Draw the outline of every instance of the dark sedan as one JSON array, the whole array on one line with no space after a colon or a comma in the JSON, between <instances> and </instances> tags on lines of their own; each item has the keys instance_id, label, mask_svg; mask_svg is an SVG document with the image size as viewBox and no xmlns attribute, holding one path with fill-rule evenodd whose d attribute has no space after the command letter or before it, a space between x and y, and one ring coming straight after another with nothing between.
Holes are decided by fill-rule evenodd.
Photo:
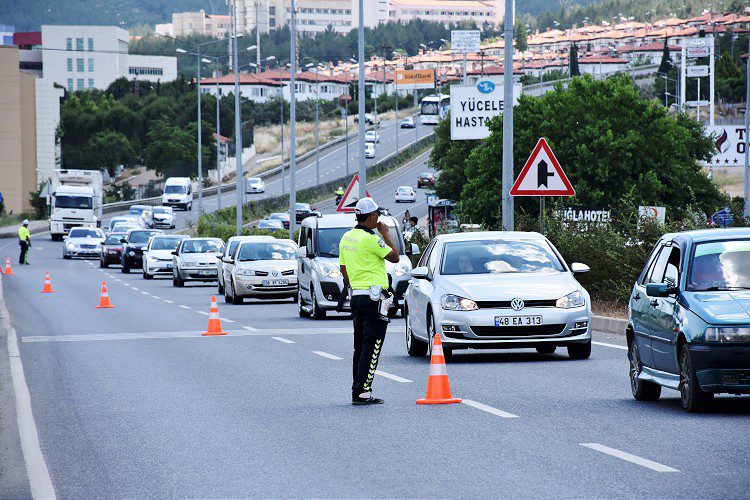
<instances>
[{"instance_id":1,"label":"dark sedan","mask_svg":"<svg viewBox=\"0 0 750 500\"><path fill-rule=\"evenodd\" d=\"M110 265L117 265L121 264L121 257L123 246L122 239L127 237L127 233L122 232L118 233L112 233L108 234L105 240L102 244L102 250L100 254L100 268L106 268Z\"/></svg>"},{"instance_id":2,"label":"dark sedan","mask_svg":"<svg viewBox=\"0 0 750 500\"><path fill-rule=\"evenodd\" d=\"M283 225L284 229L289 229L290 225L290 218L289 214L285 213L273 213L269 215L268 220L276 220L280 221Z\"/></svg>"},{"instance_id":3,"label":"dark sedan","mask_svg":"<svg viewBox=\"0 0 750 500\"><path fill-rule=\"evenodd\" d=\"M320 212L316 211L310 204L306 203L295 203L295 214L296 222L298 223L302 222L305 218L313 216L320 216Z\"/></svg>"},{"instance_id":4,"label":"dark sedan","mask_svg":"<svg viewBox=\"0 0 750 500\"><path fill-rule=\"evenodd\" d=\"M418 175L417 184L417 188L434 188L436 181L435 175L432 173L422 173Z\"/></svg>"},{"instance_id":5,"label":"dark sedan","mask_svg":"<svg viewBox=\"0 0 750 500\"><path fill-rule=\"evenodd\" d=\"M120 240L124 244L121 257L122 273L129 273L132 268L142 269L143 252L146 247L151 236L164 233L160 230L131 230L126 237Z\"/></svg>"}]
</instances>

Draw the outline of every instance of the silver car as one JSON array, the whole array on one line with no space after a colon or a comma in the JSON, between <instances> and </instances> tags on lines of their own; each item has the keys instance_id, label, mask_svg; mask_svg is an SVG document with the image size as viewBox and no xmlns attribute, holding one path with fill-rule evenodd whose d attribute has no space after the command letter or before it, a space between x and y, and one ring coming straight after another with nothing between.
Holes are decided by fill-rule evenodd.
<instances>
[{"instance_id":1,"label":"silver car","mask_svg":"<svg viewBox=\"0 0 750 500\"><path fill-rule=\"evenodd\" d=\"M217 257L223 253L225 246L224 242L218 238L191 238L182 241L173 254L173 286L182 287L186 281L199 281L206 282L217 281Z\"/></svg>"},{"instance_id":2,"label":"silver car","mask_svg":"<svg viewBox=\"0 0 750 500\"><path fill-rule=\"evenodd\" d=\"M226 277L225 288L225 299L227 303L241 304L245 298L292 298L296 303L298 290L297 267L297 245L293 242L288 240L274 239L269 240L260 238L255 241L240 241L231 258L232 268Z\"/></svg>"},{"instance_id":3,"label":"silver car","mask_svg":"<svg viewBox=\"0 0 750 500\"><path fill-rule=\"evenodd\" d=\"M91 258L99 258L104 238L103 232L97 228L72 228L68 235L63 237L63 259L70 259L74 257Z\"/></svg>"},{"instance_id":4,"label":"silver car","mask_svg":"<svg viewBox=\"0 0 750 500\"><path fill-rule=\"evenodd\" d=\"M422 356L430 352L435 333L440 335L445 355L449 355L456 349L535 348L541 354L552 354L558 346L567 348L569 356L574 359L589 358L591 347L589 294L575 279L574 274L588 272L588 266L578 263L568 266L553 245L542 234L527 232L473 232L438 235L428 246L411 274L412 279L406 293L405 306L407 351L412 356Z\"/></svg>"},{"instance_id":5,"label":"silver car","mask_svg":"<svg viewBox=\"0 0 750 500\"><path fill-rule=\"evenodd\" d=\"M148 245L143 254L143 279L150 279L159 274L165 274L169 275L173 274L172 270L173 264L172 252L178 247L181 241L189 237L185 235L155 235L149 239Z\"/></svg>"},{"instance_id":6,"label":"silver car","mask_svg":"<svg viewBox=\"0 0 750 500\"><path fill-rule=\"evenodd\" d=\"M276 239L271 236L262 236L254 235L252 236L232 236L227 240L223 254L217 256L218 262L217 261L218 295L224 295L225 291L225 285L227 278L230 274L233 267L233 261L232 256L237 247L240 242L249 241L263 241L268 240L272 241Z\"/></svg>"},{"instance_id":7,"label":"silver car","mask_svg":"<svg viewBox=\"0 0 750 500\"><path fill-rule=\"evenodd\" d=\"M162 227L167 228L174 229L176 224L174 214L173 208L169 206L154 206L153 209L153 213L154 227Z\"/></svg>"}]
</instances>

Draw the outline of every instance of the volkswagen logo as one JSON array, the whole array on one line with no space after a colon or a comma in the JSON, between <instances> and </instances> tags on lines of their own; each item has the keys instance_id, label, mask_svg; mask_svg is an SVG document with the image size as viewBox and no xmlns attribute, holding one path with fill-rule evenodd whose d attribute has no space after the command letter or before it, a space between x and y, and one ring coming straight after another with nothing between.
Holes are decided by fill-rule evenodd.
<instances>
[{"instance_id":1,"label":"volkswagen logo","mask_svg":"<svg viewBox=\"0 0 750 500\"><path fill-rule=\"evenodd\" d=\"M482 81L477 84L477 88L481 93L485 94L492 93L495 89L495 85L493 82L489 81Z\"/></svg>"},{"instance_id":2,"label":"volkswagen logo","mask_svg":"<svg viewBox=\"0 0 750 500\"><path fill-rule=\"evenodd\" d=\"M278 276L278 273L275 269L272 273L272 274L274 277Z\"/></svg>"},{"instance_id":3,"label":"volkswagen logo","mask_svg":"<svg viewBox=\"0 0 750 500\"><path fill-rule=\"evenodd\" d=\"M515 298L511 300L510 304L512 309L518 311L522 310L524 307L524 301L519 298Z\"/></svg>"}]
</instances>

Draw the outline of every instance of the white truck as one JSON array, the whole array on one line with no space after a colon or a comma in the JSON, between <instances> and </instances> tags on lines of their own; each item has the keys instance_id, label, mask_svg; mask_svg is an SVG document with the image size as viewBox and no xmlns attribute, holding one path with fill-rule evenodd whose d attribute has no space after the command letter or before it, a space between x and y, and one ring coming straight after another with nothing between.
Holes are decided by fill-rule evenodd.
<instances>
[{"instance_id":1,"label":"white truck","mask_svg":"<svg viewBox=\"0 0 750 500\"><path fill-rule=\"evenodd\" d=\"M102 173L97 170L78 170L62 169L52 171L51 186L51 207L50 230L52 241L61 240L72 228L81 227L99 227L101 223L103 199L102 191L103 187Z\"/></svg>"}]
</instances>

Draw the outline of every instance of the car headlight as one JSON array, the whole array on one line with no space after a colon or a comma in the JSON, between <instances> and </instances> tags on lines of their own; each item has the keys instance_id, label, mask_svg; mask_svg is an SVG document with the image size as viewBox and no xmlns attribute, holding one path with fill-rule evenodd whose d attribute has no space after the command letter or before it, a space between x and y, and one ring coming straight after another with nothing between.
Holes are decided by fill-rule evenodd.
<instances>
[{"instance_id":1,"label":"car headlight","mask_svg":"<svg viewBox=\"0 0 750 500\"><path fill-rule=\"evenodd\" d=\"M135 256L135 252L133 251L129 251L128 254L130 256Z\"/></svg>"},{"instance_id":2,"label":"car headlight","mask_svg":"<svg viewBox=\"0 0 750 500\"><path fill-rule=\"evenodd\" d=\"M705 331L704 335L707 342L725 342L750 341L750 327L708 327Z\"/></svg>"},{"instance_id":3,"label":"car headlight","mask_svg":"<svg viewBox=\"0 0 750 500\"><path fill-rule=\"evenodd\" d=\"M449 310L470 311L479 309L478 308L477 304L473 301L469 299L455 295L451 294L447 294L442 297L441 302L442 309Z\"/></svg>"},{"instance_id":4,"label":"car headlight","mask_svg":"<svg viewBox=\"0 0 750 500\"><path fill-rule=\"evenodd\" d=\"M408 264L399 264L395 266L394 270L394 274L396 277L400 277L405 275L409 273L411 270L411 266Z\"/></svg>"},{"instance_id":5,"label":"car headlight","mask_svg":"<svg viewBox=\"0 0 750 500\"><path fill-rule=\"evenodd\" d=\"M240 270L236 273L241 276L253 276L257 275L256 271L254 270Z\"/></svg>"},{"instance_id":6,"label":"car headlight","mask_svg":"<svg viewBox=\"0 0 750 500\"><path fill-rule=\"evenodd\" d=\"M327 265L323 265L321 268L321 272L325 277L332 278L337 278L341 275L340 270L339 268L333 266Z\"/></svg>"},{"instance_id":7,"label":"car headlight","mask_svg":"<svg viewBox=\"0 0 750 500\"><path fill-rule=\"evenodd\" d=\"M556 302L556 307L565 309L581 307L585 306L585 299L583 295L580 291L576 290L560 298Z\"/></svg>"}]
</instances>

